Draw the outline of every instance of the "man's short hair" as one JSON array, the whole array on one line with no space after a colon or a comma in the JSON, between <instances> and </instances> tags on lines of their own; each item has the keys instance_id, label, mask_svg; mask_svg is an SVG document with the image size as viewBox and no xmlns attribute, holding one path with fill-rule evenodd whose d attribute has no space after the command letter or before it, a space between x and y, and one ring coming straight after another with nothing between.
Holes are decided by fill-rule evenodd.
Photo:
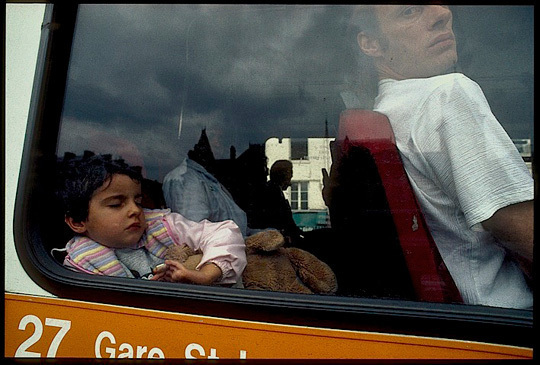
<instances>
[{"instance_id":1,"label":"man's short hair","mask_svg":"<svg viewBox=\"0 0 540 365\"><path fill-rule=\"evenodd\" d=\"M350 19L347 33L351 43L355 45L355 50L354 54L357 62L357 70L351 83L357 86L354 88L361 102L360 108L371 109L377 94L378 86L378 74L373 62L372 57L365 55L360 49L357 43L357 36L361 31L369 35L379 38L384 45L385 39L380 31L380 27L375 10L375 5L355 5L352 12Z\"/></svg>"},{"instance_id":2,"label":"man's short hair","mask_svg":"<svg viewBox=\"0 0 540 365\"><path fill-rule=\"evenodd\" d=\"M270 180L279 184L285 181L288 176L288 172L291 171L292 173L293 166L291 161L287 160L278 160L274 162L270 170Z\"/></svg>"},{"instance_id":3,"label":"man's short hair","mask_svg":"<svg viewBox=\"0 0 540 365\"><path fill-rule=\"evenodd\" d=\"M375 5L355 5L351 17L349 24L349 29L356 34L360 32L365 32L372 35L380 35L380 28L379 23L376 16L375 9Z\"/></svg>"},{"instance_id":4,"label":"man's short hair","mask_svg":"<svg viewBox=\"0 0 540 365\"><path fill-rule=\"evenodd\" d=\"M72 153L66 153L63 159L58 164L57 196L61 201L65 215L72 218L77 222L85 221L88 217L89 207L89 203L95 192L116 174L126 175L139 183L143 180L141 166L130 166L122 159L112 159L112 155L96 155L92 152L86 150L83 156L77 156Z\"/></svg>"}]
</instances>

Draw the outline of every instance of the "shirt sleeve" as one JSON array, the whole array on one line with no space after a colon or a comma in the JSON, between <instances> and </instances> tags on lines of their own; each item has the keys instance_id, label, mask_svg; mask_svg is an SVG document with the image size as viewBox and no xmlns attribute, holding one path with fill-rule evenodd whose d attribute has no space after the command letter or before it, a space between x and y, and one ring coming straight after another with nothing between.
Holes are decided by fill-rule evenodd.
<instances>
[{"instance_id":1,"label":"shirt sleeve","mask_svg":"<svg viewBox=\"0 0 540 365\"><path fill-rule=\"evenodd\" d=\"M473 228L490 217L499 209L509 205L533 199L533 180L523 160L512 141L493 114L481 89L476 83L462 75L435 91L426 103L425 119L418 127L415 134L417 144L421 146L423 156L433 174L432 178L442 190L459 204L469 227Z\"/></svg>"},{"instance_id":2,"label":"shirt sleeve","mask_svg":"<svg viewBox=\"0 0 540 365\"><path fill-rule=\"evenodd\" d=\"M198 269L207 263L213 263L219 267L222 272L222 276L218 279L217 284L234 284L238 282L247 263L244 240L241 232L239 228L233 221L229 220L218 222L211 222L207 220L196 222L190 220L177 213L171 213L165 217L165 222L168 226L173 240L178 244L185 244L194 250L202 250L203 256L201 261L197 268Z\"/></svg>"}]
</instances>

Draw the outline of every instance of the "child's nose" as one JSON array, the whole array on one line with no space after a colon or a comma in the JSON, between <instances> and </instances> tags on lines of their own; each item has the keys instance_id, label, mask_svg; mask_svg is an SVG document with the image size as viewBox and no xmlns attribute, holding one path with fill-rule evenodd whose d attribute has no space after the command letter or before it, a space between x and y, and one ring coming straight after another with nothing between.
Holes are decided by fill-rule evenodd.
<instances>
[{"instance_id":1,"label":"child's nose","mask_svg":"<svg viewBox=\"0 0 540 365\"><path fill-rule=\"evenodd\" d=\"M129 205L129 214L132 215L139 215L141 212L142 214L142 207L137 202L133 201L131 201Z\"/></svg>"}]
</instances>

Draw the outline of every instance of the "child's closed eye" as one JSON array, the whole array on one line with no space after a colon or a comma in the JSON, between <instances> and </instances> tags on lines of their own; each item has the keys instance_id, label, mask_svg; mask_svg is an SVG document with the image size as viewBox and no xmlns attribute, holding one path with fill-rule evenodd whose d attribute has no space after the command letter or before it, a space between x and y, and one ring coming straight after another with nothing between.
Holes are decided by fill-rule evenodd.
<instances>
[{"instance_id":1,"label":"child's closed eye","mask_svg":"<svg viewBox=\"0 0 540 365\"><path fill-rule=\"evenodd\" d=\"M123 206L124 202L123 200L117 199L113 199L115 200L111 200L105 205L110 208L121 208Z\"/></svg>"}]
</instances>

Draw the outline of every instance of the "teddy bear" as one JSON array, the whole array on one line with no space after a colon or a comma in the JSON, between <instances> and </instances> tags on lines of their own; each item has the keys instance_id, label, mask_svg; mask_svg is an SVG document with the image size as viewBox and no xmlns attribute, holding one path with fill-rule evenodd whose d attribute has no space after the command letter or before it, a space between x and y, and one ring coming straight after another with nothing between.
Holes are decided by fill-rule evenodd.
<instances>
[{"instance_id":1,"label":"teddy bear","mask_svg":"<svg viewBox=\"0 0 540 365\"><path fill-rule=\"evenodd\" d=\"M293 247L289 248L283 247L285 240L282 234L276 230L265 230L250 236L246 238L246 245L247 265L242 276L244 288L249 289L311 294L335 294L337 290L337 278L329 266L307 251ZM199 252L195 252L190 248L184 245L170 247L165 255L166 259L175 260L182 263L186 268L193 269L197 266L203 255Z\"/></svg>"}]
</instances>

